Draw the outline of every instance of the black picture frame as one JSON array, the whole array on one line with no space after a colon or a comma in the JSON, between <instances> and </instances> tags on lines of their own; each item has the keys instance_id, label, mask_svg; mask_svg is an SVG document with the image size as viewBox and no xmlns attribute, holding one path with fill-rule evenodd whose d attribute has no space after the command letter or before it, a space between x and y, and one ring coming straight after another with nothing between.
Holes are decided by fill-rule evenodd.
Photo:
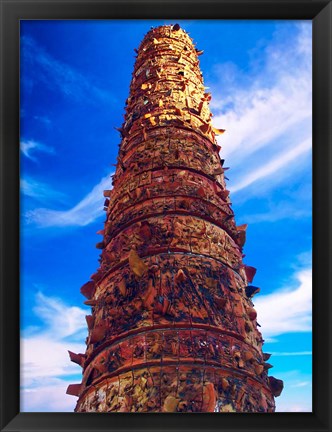
<instances>
[{"instance_id":1,"label":"black picture frame","mask_svg":"<svg viewBox=\"0 0 332 432\"><path fill-rule=\"evenodd\" d=\"M244 431L248 430L265 431L332 431L332 381L331 332L332 328L331 281L331 203L332 185L331 181L332 93L332 0L246 0L166 1L115 0L76 0L64 1L1 0L1 147L1 214L0 230L1 236L1 296L0 300L1 314L1 408L0 431L126 431L197 431ZM19 24L21 19L125 19L129 18L166 19L306 19L313 20L313 221L314 228L313 281L313 310L314 314L313 337L313 413L238 414L121 414L47 413L19 413L19 317L19 217L20 213L19 200Z\"/></svg>"}]
</instances>

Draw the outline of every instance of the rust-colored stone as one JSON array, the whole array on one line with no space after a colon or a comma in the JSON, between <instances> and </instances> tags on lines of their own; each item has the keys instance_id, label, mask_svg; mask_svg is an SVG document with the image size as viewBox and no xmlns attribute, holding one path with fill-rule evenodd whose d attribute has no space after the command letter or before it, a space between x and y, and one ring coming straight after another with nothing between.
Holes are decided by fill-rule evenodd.
<instances>
[{"instance_id":1,"label":"rust-colored stone","mask_svg":"<svg viewBox=\"0 0 332 432\"><path fill-rule=\"evenodd\" d=\"M205 91L197 57L202 53L196 49L187 33L176 24L158 27L148 32L138 50L126 109L125 122L119 130L122 138L112 189L104 191L106 216L105 228L98 232L104 237L96 246L102 250L99 269L81 289L93 311L86 317L89 333L85 355L70 353L71 359L83 367L83 383L69 386L68 393L79 396L76 412L274 412L274 396L281 394L282 382L266 375L271 364L264 363L268 355L262 353L262 336L257 328L256 315L251 299L260 289L251 285L256 269L243 263L242 248L245 242L247 225L236 226L224 175L224 160L220 159L215 136L225 131L212 126L209 105L211 95Z\"/></svg>"}]
</instances>

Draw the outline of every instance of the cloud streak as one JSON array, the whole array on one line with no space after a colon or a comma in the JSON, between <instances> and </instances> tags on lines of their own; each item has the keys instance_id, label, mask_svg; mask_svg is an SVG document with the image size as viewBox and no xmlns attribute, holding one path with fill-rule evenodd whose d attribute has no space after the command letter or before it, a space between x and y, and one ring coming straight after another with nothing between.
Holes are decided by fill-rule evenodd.
<instances>
[{"instance_id":1,"label":"cloud streak","mask_svg":"<svg viewBox=\"0 0 332 432\"><path fill-rule=\"evenodd\" d=\"M287 152L267 162L266 165L256 170L251 172L244 178L238 183L229 187L232 193L236 192L249 186L256 181L272 175L279 171L293 161L303 154L311 150L311 139L308 139L298 145Z\"/></svg>"},{"instance_id":2,"label":"cloud streak","mask_svg":"<svg viewBox=\"0 0 332 432\"><path fill-rule=\"evenodd\" d=\"M312 310L312 270L308 268L300 271L295 274L296 283L292 290L289 286L264 296L258 296L255 300L255 307L258 313L258 321L262 326L264 338L269 338L286 333L297 332L310 332L312 329L312 320L311 316Z\"/></svg>"},{"instance_id":3,"label":"cloud streak","mask_svg":"<svg viewBox=\"0 0 332 432\"><path fill-rule=\"evenodd\" d=\"M51 154L54 154L55 152L53 148L45 145L34 140L22 140L20 143L20 149L24 156L31 160L35 162L38 160L36 158L33 153L40 152Z\"/></svg>"},{"instance_id":4,"label":"cloud streak","mask_svg":"<svg viewBox=\"0 0 332 432\"><path fill-rule=\"evenodd\" d=\"M48 335L51 335L52 340L60 340L68 336L72 336L80 330L85 327L84 321L85 311L77 306L68 307L64 302L59 299L51 297L47 297L40 292L36 296L36 304L33 310L36 315L42 320L47 327L47 331Z\"/></svg>"},{"instance_id":5,"label":"cloud streak","mask_svg":"<svg viewBox=\"0 0 332 432\"><path fill-rule=\"evenodd\" d=\"M217 140L222 147L221 154L232 168L238 181L234 186L229 185L229 189L234 193L251 186L258 181L273 175L278 176L284 168L292 172L292 162L302 155L310 156L309 151L311 147L312 89L311 50L312 41L310 25L299 25L297 34L288 40L287 45L280 43L277 31L274 42L266 48L264 61L258 73L256 70L244 74L235 67L229 64L215 66L219 76L217 85L208 84L213 88L212 93L217 96L212 101L212 109L215 113L214 125L226 129L226 133ZM228 81L229 85L224 95L220 95L220 88L229 75L233 76Z\"/></svg>"},{"instance_id":6,"label":"cloud streak","mask_svg":"<svg viewBox=\"0 0 332 432\"><path fill-rule=\"evenodd\" d=\"M66 390L68 386L73 381L62 379L50 379L48 378L46 383L35 388L25 388L21 389L21 404L20 411L25 412L73 412L76 403L75 400L72 396L66 395Z\"/></svg>"},{"instance_id":7,"label":"cloud streak","mask_svg":"<svg viewBox=\"0 0 332 432\"><path fill-rule=\"evenodd\" d=\"M295 356L312 356L312 351L301 351L299 352L272 352L271 355L276 356L288 356L286 357Z\"/></svg>"},{"instance_id":8,"label":"cloud streak","mask_svg":"<svg viewBox=\"0 0 332 432\"><path fill-rule=\"evenodd\" d=\"M27 197L35 199L43 202L53 200L63 200L66 196L63 192L55 191L52 187L47 184L33 179L29 177L25 178L21 178L20 183L20 187L21 193Z\"/></svg>"},{"instance_id":9,"label":"cloud streak","mask_svg":"<svg viewBox=\"0 0 332 432\"><path fill-rule=\"evenodd\" d=\"M41 228L53 227L85 226L95 221L95 220L103 215L103 203L105 199L102 192L106 189L110 189L111 185L110 175L107 175L80 201L72 208L65 210L56 210L45 208L39 208L26 212L25 217L26 223L35 225Z\"/></svg>"},{"instance_id":10,"label":"cloud streak","mask_svg":"<svg viewBox=\"0 0 332 432\"><path fill-rule=\"evenodd\" d=\"M80 368L70 361L67 350L75 352L85 352L85 344L74 342L78 339L83 341L87 331L84 317L88 312L75 306L69 306L61 300L54 297L48 297L40 292L36 294L34 312L42 320L42 326L27 331L28 336L23 336L21 340L21 411L74 411L75 399L65 394L69 383L73 381L80 382Z\"/></svg>"},{"instance_id":11,"label":"cloud streak","mask_svg":"<svg viewBox=\"0 0 332 432\"><path fill-rule=\"evenodd\" d=\"M106 90L101 88L89 78L71 66L54 58L44 49L37 44L33 38L25 36L21 38L21 47L23 67L27 65L23 83L27 89L32 89L37 79L41 81L48 86L50 90L60 91L65 96L73 100L93 103L114 101L113 96ZM38 68L38 74L34 75L33 72L34 68Z\"/></svg>"},{"instance_id":12,"label":"cloud streak","mask_svg":"<svg viewBox=\"0 0 332 432\"><path fill-rule=\"evenodd\" d=\"M289 370L283 372L282 378L285 383L284 389L280 396L276 400L276 412L312 412L312 393L311 389L312 385L312 378L311 373L304 373L299 370Z\"/></svg>"}]
</instances>

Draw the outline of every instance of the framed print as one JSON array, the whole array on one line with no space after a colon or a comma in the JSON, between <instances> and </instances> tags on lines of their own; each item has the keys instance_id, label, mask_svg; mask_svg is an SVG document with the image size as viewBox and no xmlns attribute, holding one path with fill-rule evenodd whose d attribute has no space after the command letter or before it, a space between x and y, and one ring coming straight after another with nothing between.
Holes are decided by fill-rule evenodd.
<instances>
[{"instance_id":1,"label":"framed print","mask_svg":"<svg viewBox=\"0 0 332 432\"><path fill-rule=\"evenodd\" d=\"M330 215L331 61L331 2L207 2L205 7L196 3L138 2L12 2L2 1L3 43L2 178L1 313L2 323L1 358L2 388L1 430L187 430L213 430L280 429L329 430L331 405L330 360L331 334L329 286Z\"/></svg>"}]
</instances>

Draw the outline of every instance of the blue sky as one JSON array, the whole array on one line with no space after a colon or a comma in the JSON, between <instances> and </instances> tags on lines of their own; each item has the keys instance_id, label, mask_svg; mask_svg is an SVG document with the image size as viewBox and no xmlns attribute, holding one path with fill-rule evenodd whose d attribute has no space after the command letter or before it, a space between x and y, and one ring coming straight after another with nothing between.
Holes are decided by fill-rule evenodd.
<instances>
[{"instance_id":1,"label":"blue sky","mask_svg":"<svg viewBox=\"0 0 332 432\"><path fill-rule=\"evenodd\" d=\"M101 238L95 233L104 227L103 190L111 187L110 176L114 171L120 138L115 128L121 126L134 63L135 49L151 26L172 23L168 21L21 21L21 161L21 411L72 411L77 398L64 394L68 384L81 381L81 368L70 362L67 351L84 352L87 333L85 319L90 309L84 306L80 288L97 269L99 251L94 246ZM265 342L264 351L272 353L270 374L285 381L285 389L277 400L277 411L311 411L312 377L311 313L312 171L311 130L312 114L311 91L312 21L214 21L178 21L205 53L199 58L205 83L212 93L213 125L227 130L219 139L222 157L230 168L227 177L237 224L248 223L244 262L257 268L254 284L262 288L254 301Z\"/></svg>"}]
</instances>

